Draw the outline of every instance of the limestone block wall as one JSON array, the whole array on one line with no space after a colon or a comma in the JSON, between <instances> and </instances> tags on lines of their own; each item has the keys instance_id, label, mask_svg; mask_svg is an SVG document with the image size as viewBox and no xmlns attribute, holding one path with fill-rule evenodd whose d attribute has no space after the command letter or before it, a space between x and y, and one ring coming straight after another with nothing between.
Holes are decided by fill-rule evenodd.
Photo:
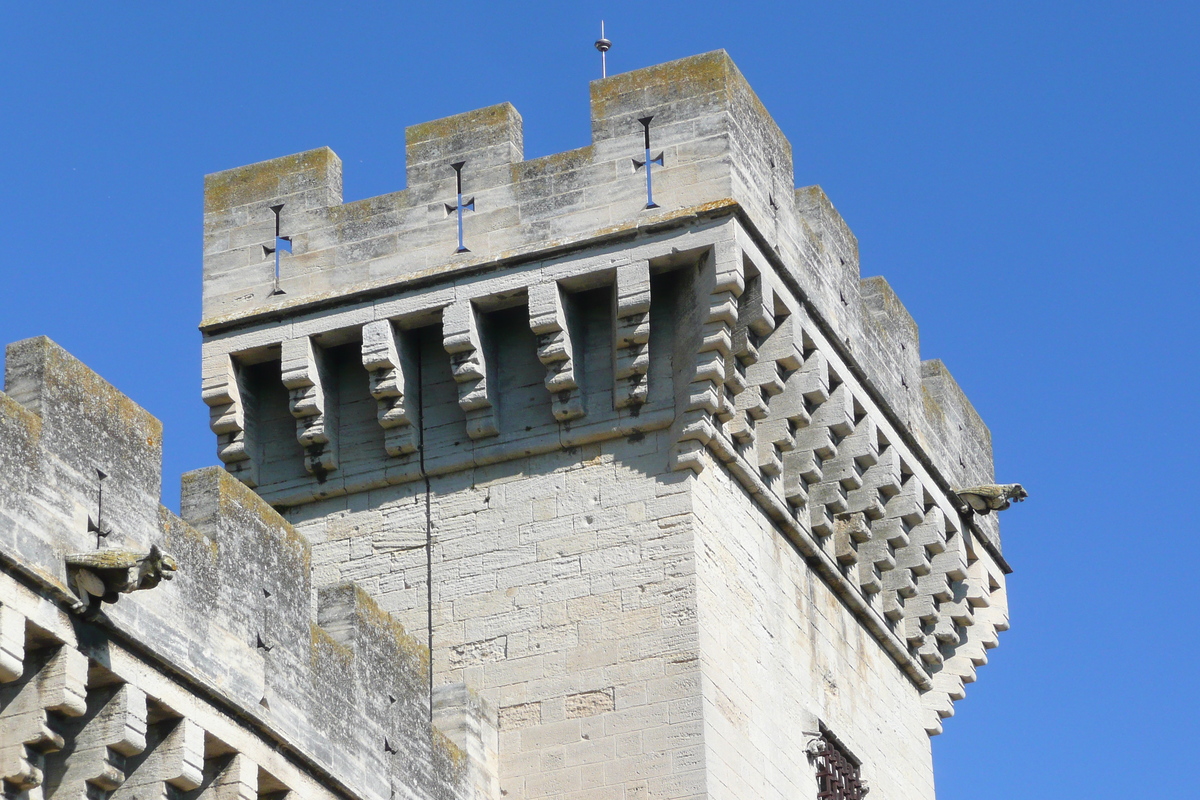
<instances>
[{"instance_id":1,"label":"limestone block wall","mask_svg":"<svg viewBox=\"0 0 1200 800\"><path fill-rule=\"evenodd\" d=\"M852 755L859 759L872 796L912 800L935 797L930 742L924 729L921 692L790 543L783 539L743 490L721 469L705 469L694 484L697 607L699 619L705 753L709 798L789 798L818 796L816 773L806 751L810 740L823 729L834 732Z\"/></svg>"},{"instance_id":2,"label":"limestone block wall","mask_svg":"<svg viewBox=\"0 0 1200 800\"><path fill-rule=\"evenodd\" d=\"M410 484L300 506L285 512L313 544L317 574L327 580L356 579L412 631L425 627L427 568L432 575L433 659L436 683L466 683L499 709L499 786L507 798L640 796L666 798L703 796L704 778L698 690L700 681L695 601L696 581L687 473L670 471L670 436L662 430L432 478L430 482L429 517L433 562L426 567L424 549L397 549L398 541L423 541L424 495Z\"/></svg>"},{"instance_id":3,"label":"limestone block wall","mask_svg":"<svg viewBox=\"0 0 1200 800\"><path fill-rule=\"evenodd\" d=\"M258 497L217 467L185 475L181 519L158 504L162 431L157 421L44 337L8 346L5 393L0 393L0 762L5 788L21 796L76 798L102 791L121 798L195 791L197 797L261 798L294 792L313 798L446 798L471 796L476 764L430 728L427 653L352 582L313 587L310 544ZM65 563L69 554L118 549L144 553L156 545L174 557L179 568L175 579L99 607L78 593ZM99 547L88 518L108 534ZM102 513L98 470L104 473Z\"/></svg>"}]
</instances>

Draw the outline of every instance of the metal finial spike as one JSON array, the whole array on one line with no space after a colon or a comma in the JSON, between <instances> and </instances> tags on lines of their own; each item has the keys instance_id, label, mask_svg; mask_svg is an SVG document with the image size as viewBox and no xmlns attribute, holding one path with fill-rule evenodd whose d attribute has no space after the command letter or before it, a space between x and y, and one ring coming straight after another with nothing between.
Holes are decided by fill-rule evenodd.
<instances>
[{"instance_id":1,"label":"metal finial spike","mask_svg":"<svg viewBox=\"0 0 1200 800\"><path fill-rule=\"evenodd\" d=\"M612 43L609 39L605 38L604 29L604 22L602 19L601 26L601 38L596 41L594 45L596 49L600 52L602 60L602 78L607 78L606 63L606 52L611 49Z\"/></svg>"}]
</instances>

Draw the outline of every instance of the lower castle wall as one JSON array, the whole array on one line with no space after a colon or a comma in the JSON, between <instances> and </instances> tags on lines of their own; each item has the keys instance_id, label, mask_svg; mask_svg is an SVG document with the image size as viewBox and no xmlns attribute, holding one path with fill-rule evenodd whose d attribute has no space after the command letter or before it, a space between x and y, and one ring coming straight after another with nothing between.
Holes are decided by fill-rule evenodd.
<instances>
[{"instance_id":1,"label":"lower castle wall","mask_svg":"<svg viewBox=\"0 0 1200 800\"><path fill-rule=\"evenodd\" d=\"M691 798L704 796L704 758L701 734L694 553L688 474L668 469L669 434L660 431L432 478L429 511L433 537L434 683L466 682L499 709L499 784L506 798ZM334 582L352 575L418 639L427 635L424 484L418 482L320 502L287 511L288 517L312 542L317 582Z\"/></svg>"},{"instance_id":2,"label":"lower castle wall","mask_svg":"<svg viewBox=\"0 0 1200 800\"><path fill-rule=\"evenodd\" d=\"M703 693L705 758L709 798L764 800L818 796L814 770L805 753L806 734L822 722L863 764L863 776L871 785L871 797L904 800L935 797L929 738L921 727L921 698L912 683L723 468L712 463L697 476L693 492L697 596Z\"/></svg>"},{"instance_id":3,"label":"lower castle wall","mask_svg":"<svg viewBox=\"0 0 1200 800\"><path fill-rule=\"evenodd\" d=\"M290 791L303 798L339 797L345 800L443 800L468 797L463 751L429 729L426 652L353 584L320 585L311 579L311 546L259 497L219 467L184 475L179 517L158 504L162 431L159 422L48 339L36 338L8 346L5 392L0 392L0 772L6 796L75 800L102 790L114 800L163 795L165 781L195 800L254 800ZM464 692L442 697L443 717L458 718L482 740L488 733L488 714ZM140 564L148 584L119 595L129 577L111 563ZM95 601L87 577L113 593L105 603ZM157 566L150 556L155 546L172 558ZM150 584L156 569L165 571L161 584ZM101 515L99 476L105 474ZM109 750L122 756L110 764Z\"/></svg>"},{"instance_id":4,"label":"lower castle wall","mask_svg":"<svg viewBox=\"0 0 1200 800\"><path fill-rule=\"evenodd\" d=\"M24 673L0 680L0 750L7 758L2 766L11 768L14 756L41 767L46 773L44 784L18 791L5 772L5 797L32 799L60 797L75 800L93 786L79 778L90 755L97 773L103 772L104 759L97 758L96 733L87 730L88 723L104 721L103 713L96 713L106 693L128 683L143 700L140 710L133 702L123 715L109 712L114 721L132 730L133 745L141 749L127 758L121 771L125 779L112 797L170 797L170 789L191 789L212 799L230 754L239 753L253 779L233 800L257 800L260 787L288 788L295 796L321 800L344 800L345 796L293 763L276 743L257 735L240 720L177 682L177 677L103 636L94 627L71 616L6 573L0 571L0 615L18 616L29 623L20 634ZM44 740L27 749L18 732L30 729L17 715L23 712L30 719L40 711L48 729L64 734L67 744L61 751L40 752L47 744ZM64 651L77 662L59 675L58 682L40 680L41 663ZM78 707L65 713L61 707L42 711L56 687L75 696ZM177 726L191 726L195 735L185 744L173 738L164 746L158 730L172 731Z\"/></svg>"}]
</instances>

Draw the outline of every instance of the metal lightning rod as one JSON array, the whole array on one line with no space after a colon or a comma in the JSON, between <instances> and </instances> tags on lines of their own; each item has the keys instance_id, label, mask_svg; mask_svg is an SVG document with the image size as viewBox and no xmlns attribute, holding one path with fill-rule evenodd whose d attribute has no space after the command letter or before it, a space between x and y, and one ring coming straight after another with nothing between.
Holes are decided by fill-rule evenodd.
<instances>
[{"instance_id":1,"label":"metal lightning rod","mask_svg":"<svg viewBox=\"0 0 1200 800\"><path fill-rule=\"evenodd\" d=\"M612 46L612 42L605 37L604 26L604 22L602 19L601 26L601 37L595 42L594 46L601 53L602 67L602 78L607 78L606 63L606 53Z\"/></svg>"}]
</instances>

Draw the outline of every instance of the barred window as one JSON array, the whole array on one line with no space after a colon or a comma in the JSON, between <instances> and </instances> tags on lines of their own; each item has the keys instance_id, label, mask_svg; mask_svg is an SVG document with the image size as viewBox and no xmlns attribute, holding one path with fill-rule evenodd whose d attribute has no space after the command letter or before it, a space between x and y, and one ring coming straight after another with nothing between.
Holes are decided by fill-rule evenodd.
<instances>
[{"instance_id":1,"label":"barred window","mask_svg":"<svg viewBox=\"0 0 1200 800\"><path fill-rule=\"evenodd\" d=\"M817 773L818 789L817 800L862 800L868 792L860 776L859 762L850 755L833 736L826 731L822 731L820 738L815 741L811 752L815 751L814 760Z\"/></svg>"}]
</instances>

